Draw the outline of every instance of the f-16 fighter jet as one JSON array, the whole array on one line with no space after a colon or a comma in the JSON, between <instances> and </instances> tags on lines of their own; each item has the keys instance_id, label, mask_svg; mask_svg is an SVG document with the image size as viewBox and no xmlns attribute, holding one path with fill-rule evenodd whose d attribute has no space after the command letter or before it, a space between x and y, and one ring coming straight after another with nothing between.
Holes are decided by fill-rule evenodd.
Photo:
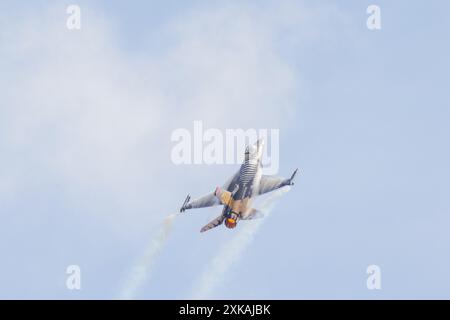
<instances>
[{"instance_id":1,"label":"f-16 fighter jet","mask_svg":"<svg viewBox=\"0 0 450 320\"><path fill-rule=\"evenodd\" d=\"M181 213L188 209L208 207L219 205L223 205L223 209L221 215L210 222L199 231L204 232L224 223L227 228L235 228L239 220L248 220L258 218L262 216L261 212L251 207L251 203L254 197L267 193L285 186L290 186L294 184L294 179L297 173L298 169L294 171L289 179L281 178L273 176L262 175L262 170L261 161L264 142L261 138L253 145L247 146L245 153L245 159L238 172L231 177L222 187L217 187L215 191L197 199L191 201L190 195L187 196L180 210Z\"/></svg>"}]
</instances>

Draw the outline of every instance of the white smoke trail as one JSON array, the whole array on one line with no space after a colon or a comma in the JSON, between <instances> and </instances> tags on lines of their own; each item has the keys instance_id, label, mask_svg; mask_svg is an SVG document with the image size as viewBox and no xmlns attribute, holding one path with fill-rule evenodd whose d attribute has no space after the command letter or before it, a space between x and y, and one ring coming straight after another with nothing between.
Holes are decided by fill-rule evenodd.
<instances>
[{"instance_id":1,"label":"white smoke trail","mask_svg":"<svg viewBox=\"0 0 450 320\"><path fill-rule=\"evenodd\" d=\"M120 292L119 299L134 299L145 282L151 275L151 274L156 258L163 248L164 248L173 225L173 222L177 214L170 214L163 222L161 228L156 235L150 242L148 246L141 256L138 259L136 263L132 268L124 287Z\"/></svg>"},{"instance_id":2,"label":"white smoke trail","mask_svg":"<svg viewBox=\"0 0 450 320\"><path fill-rule=\"evenodd\" d=\"M264 221L270 214L277 199L290 190L289 185L273 192L261 205L261 210L264 214L264 218L247 221L241 225L236 236L224 245L218 253L206 267L199 280L192 295L192 299L207 299L210 295L214 288L218 286L225 277L228 270L233 264L237 262L253 239L256 233Z\"/></svg>"}]
</instances>

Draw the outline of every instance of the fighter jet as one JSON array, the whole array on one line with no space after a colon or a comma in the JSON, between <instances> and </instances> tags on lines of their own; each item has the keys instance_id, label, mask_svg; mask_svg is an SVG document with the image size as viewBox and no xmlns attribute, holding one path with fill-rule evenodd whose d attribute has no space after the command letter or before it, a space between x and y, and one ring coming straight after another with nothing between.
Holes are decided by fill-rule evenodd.
<instances>
[{"instance_id":1,"label":"fighter jet","mask_svg":"<svg viewBox=\"0 0 450 320\"><path fill-rule=\"evenodd\" d=\"M216 227L224 223L226 227L231 229L235 228L239 220L249 220L262 217L262 213L251 207L252 200L257 196L273 191L282 187L294 185L294 179L298 170L297 168L288 179L273 176L263 175L261 161L264 142L261 138L255 144L247 146L245 153L245 159L239 170L221 187L217 187L213 193L210 193L192 201L190 195L187 196L180 210L181 213L188 209L208 207L219 205L223 205L222 214L201 228L200 232L204 232Z\"/></svg>"}]
</instances>

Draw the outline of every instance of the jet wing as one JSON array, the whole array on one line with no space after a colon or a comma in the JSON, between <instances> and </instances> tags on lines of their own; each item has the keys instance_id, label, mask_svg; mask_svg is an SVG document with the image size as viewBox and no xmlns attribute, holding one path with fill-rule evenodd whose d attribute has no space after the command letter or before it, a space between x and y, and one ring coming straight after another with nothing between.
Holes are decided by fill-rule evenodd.
<instances>
[{"instance_id":1,"label":"jet wing","mask_svg":"<svg viewBox=\"0 0 450 320\"><path fill-rule=\"evenodd\" d=\"M180 212L184 212L186 209L199 208L209 207L219 205L220 203L219 199L213 194L215 193L210 193L208 194L203 196L199 198L190 201L190 195L188 195L180 210Z\"/></svg>"},{"instance_id":2,"label":"jet wing","mask_svg":"<svg viewBox=\"0 0 450 320\"><path fill-rule=\"evenodd\" d=\"M187 196L185 201L180 209L180 212L184 212L186 209L201 208L214 206L219 205L221 204L219 200L215 195L214 192L205 195L199 198L190 201L191 199L190 195ZM238 173L237 173L231 177L227 180L223 186L223 189L227 190L229 187L231 183L235 178Z\"/></svg>"},{"instance_id":3,"label":"jet wing","mask_svg":"<svg viewBox=\"0 0 450 320\"><path fill-rule=\"evenodd\" d=\"M222 224L224 220L224 216L222 215L220 215L220 216L216 218L203 227L201 228L200 232L202 233L216 227L221 224Z\"/></svg>"},{"instance_id":4,"label":"jet wing","mask_svg":"<svg viewBox=\"0 0 450 320\"><path fill-rule=\"evenodd\" d=\"M294 179L297 173L298 169L296 169L293 173L289 179L273 176L263 175L261 178L258 193L258 195L264 194L275 190L287 185L293 185L294 183Z\"/></svg>"}]
</instances>

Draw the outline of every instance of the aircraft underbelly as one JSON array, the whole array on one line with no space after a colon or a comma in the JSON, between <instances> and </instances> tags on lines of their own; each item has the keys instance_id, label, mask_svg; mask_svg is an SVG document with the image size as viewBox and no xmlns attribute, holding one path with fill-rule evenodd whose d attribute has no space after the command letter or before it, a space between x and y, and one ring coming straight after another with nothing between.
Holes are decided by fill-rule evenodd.
<instances>
[{"instance_id":1,"label":"aircraft underbelly","mask_svg":"<svg viewBox=\"0 0 450 320\"><path fill-rule=\"evenodd\" d=\"M252 200L252 199L248 197L243 199L238 200L234 200L231 207L231 210L236 213L240 215L244 213L250 208Z\"/></svg>"},{"instance_id":2,"label":"aircraft underbelly","mask_svg":"<svg viewBox=\"0 0 450 320\"><path fill-rule=\"evenodd\" d=\"M259 185L262 173L259 167L255 173L250 180L243 180L239 179L239 187L238 191L235 195L233 201L231 205L231 210L236 213L240 215L245 214L250 208L251 210L251 205L256 189Z\"/></svg>"}]
</instances>

